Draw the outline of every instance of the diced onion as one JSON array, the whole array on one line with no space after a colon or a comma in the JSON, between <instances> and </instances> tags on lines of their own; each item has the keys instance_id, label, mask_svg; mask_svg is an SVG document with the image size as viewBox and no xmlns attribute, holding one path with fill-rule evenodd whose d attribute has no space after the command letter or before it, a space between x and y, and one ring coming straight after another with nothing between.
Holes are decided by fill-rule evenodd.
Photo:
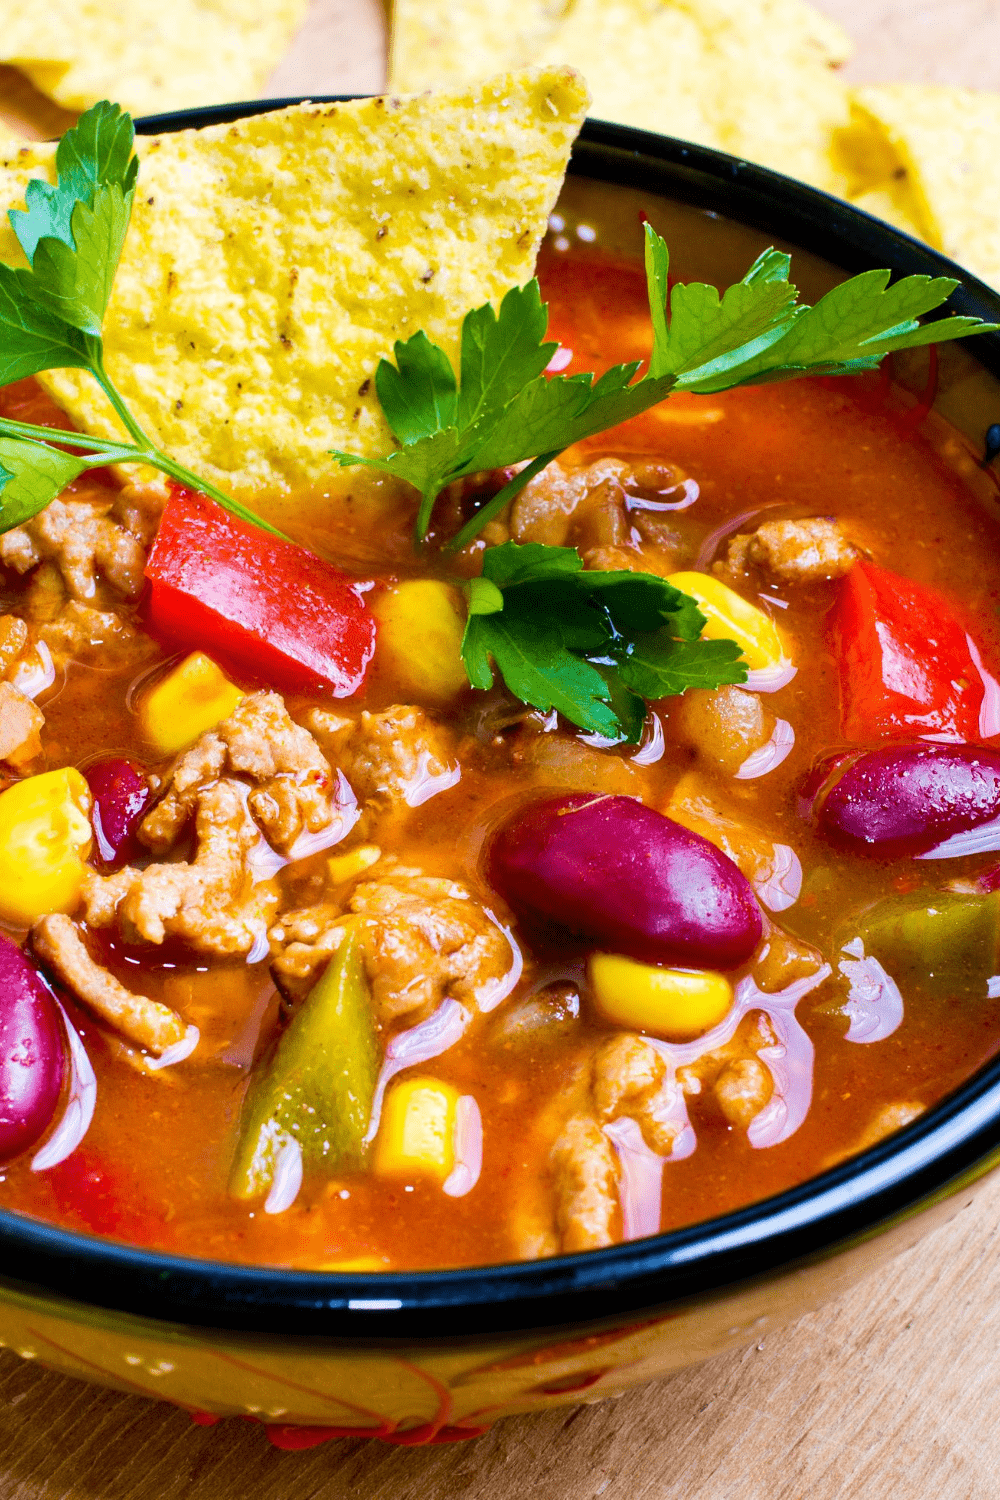
<instances>
[{"instance_id":1,"label":"diced onion","mask_svg":"<svg viewBox=\"0 0 1000 1500\"><path fill-rule=\"evenodd\" d=\"M148 1056L143 1058L143 1068L148 1071L157 1071L177 1064L191 1056L195 1050L200 1039L199 1027L189 1023L182 1038L164 1051L159 1057Z\"/></svg>"},{"instance_id":2,"label":"diced onion","mask_svg":"<svg viewBox=\"0 0 1000 1500\"><path fill-rule=\"evenodd\" d=\"M429 767L432 758L430 752L425 750L418 757L417 768L413 777L408 780L403 790L404 800L409 807L417 808L434 796L457 784L461 776L461 769L457 762L453 765L437 773L431 773Z\"/></svg>"},{"instance_id":3,"label":"diced onion","mask_svg":"<svg viewBox=\"0 0 1000 1500\"><path fill-rule=\"evenodd\" d=\"M483 1132L481 1115L477 1101L470 1095L462 1095L457 1102L454 1135L454 1150L455 1164L443 1185L443 1193L454 1198L465 1196L478 1182L482 1166Z\"/></svg>"},{"instance_id":4,"label":"diced onion","mask_svg":"<svg viewBox=\"0 0 1000 1500\"><path fill-rule=\"evenodd\" d=\"M369 1127L365 1137L365 1145L373 1140L378 1130L385 1091L392 1078L405 1069L430 1060L450 1049L462 1036L471 1019L471 1013L453 998L447 998L428 1019L417 1026L396 1035L388 1044L374 1093Z\"/></svg>"},{"instance_id":5,"label":"diced onion","mask_svg":"<svg viewBox=\"0 0 1000 1500\"><path fill-rule=\"evenodd\" d=\"M771 911L776 913L789 909L798 899L802 889L803 875L801 863L795 851L789 845L775 844L773 848L773 862L763 877L753 882L758 899Z\"/></svg>"},{"instance_id":6,"label":"diced onion","mask_svg":"<svg viewBox=\"0 0 1000 1500\"><path fill-rule=\"evenodd\" d=\"M488 908L484 908L484 913L506 937L512 956L511 965L505 974L486 982L479 990L477 996L477 1004L481 1013L489 1013L511 994L521 977L523 970L523 955L510 927L500 922Z\"/></svg>"},{"instance_id":7,"label":"diced onion","mask_svg":"<svg viewBox=\"0 0 1000 1500\"><path fill-rule=\"evenodd\" d=\"M293 1137L286 1134L277 1152L271 1188L264 1205L265 1214L274 1215L282 1213L293 1205L301 1188L303 1179L303 1163L300 1143Z\"/></svg>"},{"instance_id":8,"label":"diced onion","mask_svg":"<svg viewBox=\"0 0 1000 1500\"><path fill-rule=\"evenodd\" d=\"M784 657L772 666L749 670L744 686L748 691L767 692L774 692L788 685L796 675L797 669L790 659Z\"/></svg>"},{"instance_id":9,"label":"diced onion","mask_svg":"<svg viewBox=\"0 0 1000 1500\"><path fill-rule=\"evenodd\" d=\"M868 1044L883 1040L894 1032L902 1022L904 1010L903 998L895 982L876 958L866 954L862 940L858 938L844 946L842 951L849 956L839 961L838 969L848 982L849 994L844 1010L851 1022L845 1039L856 1043Z\"/></svg>"},{"instance_id":10,"label":"diced onion","mask_svg":"<svg viewBox=\"0 0 1000 1500\"><path fill-rule=\"evenodd\" d=\"M657 1234L660 1228L663 1168L665 1160L647 1145L637 1122L629 1116L622 1116L604 1127L604 1132L616 1151L621 1169L621 1177L619 1193L622 1216L623 1239L629 1241Z\"/></svg>"},{"instance_id":11,"label":"diced onion","mask_svg":"<svg viewBox=\"0 0 1000 1500\"><path fill-rule=\"evenodd\" d=\"M779 718L776 721L769 740L748 756L735 773L735 779L744 780L757 779L767 774L781 764L787 757L796 742L794 730L789 722Z\"/></svg>"},{"instance_id":12,"label":"diced onion","mask_svg":"<svg viewBox=\"0 0 1000 1500\"><path fill-rule=\"evenodd\" d=\"M978 730L981 738L988 738L1000 734L1000 684L985 668L979 651L972 637L967 634L966 639L971 657L983 683L984 695L980 710Z\"/></svg>"},{"instance_id":13,"label":"diced onion","mask_svg":"<svg viewBox=\"0 0 1000 1500\"><path fill-rule=\"evenodd\" d=\"M1000 850L1000 817L978 826L953 835L933 848L915 857L924 860L935 859L948 859L980 854Z\"/></svg>"},{"instance_id":14,"label":"diced onion","mask_svg":"<svg viewBox=\"0 0 1000 1500\"><path fill-rule=\"evenodd\" d=\"M89 1129L95 1109L97 1093L96 1076L83 1043L62 1005L56 1000L64 1025L68 1044L70 1073L67 1106L57 1127L31 1161L31 1171L38 1172L48 1170L62 1162L79 1146Z\"/></svg>"},{"instance_id":15,"label":"diced onion","mask_svg":"<svg viewBox=\"0 0 1000 1500\"><path fill-rule=\"evenodd\" d=\"M51 687L55 680L56 673L49 646L43 641L37 641L33 648L33 658L27 658L18 665L11 677L12 684L24 697L35 699L44 691Z\"/></svg>"}]
</instances>

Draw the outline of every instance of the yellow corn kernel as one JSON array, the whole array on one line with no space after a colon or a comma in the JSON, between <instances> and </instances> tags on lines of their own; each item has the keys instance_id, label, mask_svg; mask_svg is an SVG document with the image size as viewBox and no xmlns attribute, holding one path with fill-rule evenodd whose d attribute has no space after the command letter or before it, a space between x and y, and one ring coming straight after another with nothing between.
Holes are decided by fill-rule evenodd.
<instances>
[{"instance_id":1,"label":"yellow corn kernel","mask_svg":"<svg viewBox=\"0 0 1000 1500\"><path fill-rule=\"evenodd\" d=\"M392 1176L419 1173L445 1181L454 1166L454 1138L459 1092L449 1085L431 1077L416 1077L399 1082L390 1089L386 1097L376 1147L375 1171L380 1175Z\"/></svg>"},{"instance_id":2,"label":"yellow corn kernel","mask_svg":"<svg viewBox=\"0 0 1000 1500\"><path fill-rule=\"evenodd\" d=\"M205 653L195 652L188 656L144 695L139 708L140 724L145 738L164 755L177 753L192 744L204 732L213 728L231 714L244 695Z\"/></svg>"},{"instance_id":3,"label":"yellow corn kernel","mask_svg":"<svg viewBox=\"0 0 1000 1500\"><path fill-rule=\"evenodd\" d=\"M402 700L412 698L437 704L448 702L469 686L460 651L465 621L455 590L441 580L407 580L375 597L371 607L379 623L377 658L383 668L391 673Z\"/></svg>"},{"instance_id":4,"label":"yellow corn kernel","mask_svg":"<svg viewBox=\"0 0 1000 1500\"><path fill-rule=\"evenodd\" d=\"M77 769L65 767L28 778L0 793L0 918L16 926L30 926L39 916L59 912L71 913L78 901L92 839L90 812L92 797L86 781Z\"/></svg>"},{"instance_id":5,"label":"yellow corn kernel","mask_svg":"<svg viewBox=\"0 0 1000 1500\"><path fill-rule=\"evenodd\" d=\"M376 845L362 845L341 854L330 856L327 861L327 865L330 881L335 885L347 882L377 863L381 856L382 850Z\"/></svg>"},{"instance_id":6,"label":"yellow corn kernel","mask_svg":"<svg viewBox=\"0 0 1000 1500\"><path fill-rule=\"evenodd\" d=\"M703 639L731 639L739 644L749 667L754 670L777 666L782 661L784 654L778 631L769 617L715 577L693 571L671 574L667 581L695 599L706 618Z\"/></svg>"},{"instance_id":7,"label":"yellow corn kernel","mask_svg":"<svg viewBox=\"0 0 1000 1500\"><path fill-rule=\"evenodd\" d=\"M724 1019L732 1003L733 991L724 975L712 972L661 968L641 963L625 956L597 953L589 962L589 976L597 1006L604 1017L615 1024L676 1040L696 1038Z\"/></svg>"}]
</instances>

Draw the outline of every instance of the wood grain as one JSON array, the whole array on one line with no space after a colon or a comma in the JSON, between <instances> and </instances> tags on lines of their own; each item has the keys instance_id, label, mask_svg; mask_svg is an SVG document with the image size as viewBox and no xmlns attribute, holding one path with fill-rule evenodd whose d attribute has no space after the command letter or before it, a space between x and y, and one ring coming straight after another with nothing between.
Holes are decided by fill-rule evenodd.
<instances>
[{"instance_id":1,"label":"wood grain","mask_svg":"<svg viewBox=\"0 0 1000 1500\"><path fill-rule=\"evenodd\" d=\"M994 91L1000 88L1000 7L995 0L862 0L812 0L815 5L839 21L856 42L856 53L843 71L854 82L879 82L910 81L956 85Z\"/></svg>"},{"instance_id":2,"label":"wood grain","mask_svg":"<svg viewBox=\"0 0 1000 1500\"><path fill-rule=\"evenodd\" d=\"M275 1452L259 1427L234 1419L208 1429L193 1427L183 1414L155 1402L98 1392L5 1355L0 1362L0 1495L10 1500L307 1500L566 1500L910 1500L995 1500L998 1490L995 1432L1000 1401L1000 1365L994 1357L1000 1335L1000 1181L998 1177L981 1192L976 1204L847 1296L760 1344L611 1401L503 1421L477 1441L433 1449L400 1449L369 1441L339 1441L298 1455Z\"/></svg>"},{"instance_id":3,"label":"wood grain","mask_svg":"<svg viewBox=\"0 0 1000 1500\"><path fill-rule=\"evenodd\" d=\"M996 1436L1000 1402L1000 1177L981 1191L975 1205L846 1297L758 1345L610 1402L506 1421L475 1442L434 1449L395 1449L376 1442L340 1441L301 1455L271 1450L261 1429L238 1420L196 1429L179 1411L139 1398L104 1393L4 1354L0 1359L0 1500L409 1500L770 1500L994 1500L1000 1492ZM1000 76L1000 3L996 0L818 0L859 42L850 77L880 80L904 78L996 88ZM270 81L270 94L366 91L381 85L385 28L377 0L317 0L306 28Z\"/></svg>"}]
</instances>

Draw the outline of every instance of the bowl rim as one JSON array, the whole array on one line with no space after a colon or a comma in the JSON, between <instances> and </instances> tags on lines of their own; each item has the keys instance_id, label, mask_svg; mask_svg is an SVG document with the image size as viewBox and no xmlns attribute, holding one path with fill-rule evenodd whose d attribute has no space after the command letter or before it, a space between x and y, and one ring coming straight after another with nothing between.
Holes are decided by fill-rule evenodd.
<instances>
[{"instance_id":1,"label":"bowl rim","mask_svg":"<svg viewBox=\"0 0 1000 1500\"><path fill-rule=\"evenodd\" d=\"M11 1290L175 1325L325 1341L390 1345L402 1339L430 1344L617 1320L709 1297L836 1253L926 1208L1000 1162L1000 1054L915 1122L871 1149L795 1187L722 1216L642 1240L550 1259L417 1272L305 1272L168 1255L64 1229L0 1208L0 1276ZM572 154L569 174L647 190L768 232L849 272L888 265L895 274L946 275L959 282L944 310L1000 321L1000 295L942 255L854 206L782 175L712 149L622 125L587 119ZM236 103L138 119L137 133L146 135L233 121L306 101L296 97ZM965 341L980 365L1000 378L1000 333ZM352 95L314 97L317 104L346 102Z\"/></svg>"}]
</instances>

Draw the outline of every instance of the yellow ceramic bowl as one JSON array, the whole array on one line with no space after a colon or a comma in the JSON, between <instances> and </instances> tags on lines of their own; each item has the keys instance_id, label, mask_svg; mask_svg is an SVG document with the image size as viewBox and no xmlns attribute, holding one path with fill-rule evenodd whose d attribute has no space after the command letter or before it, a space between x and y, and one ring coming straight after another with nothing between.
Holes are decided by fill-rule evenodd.
<instances>
[{"instance_id":1,"label":"yellow ceramic bowl","mask_svg":"<svg viewBox=\"0 0 1000 1500\"><path fill-rule=\"evenodd\" d=\"M177 1259L58 1230L12 1214L0 1213L0 1337L9 1348L54 1368L124 1390L163 1397L208 1420L230 1414L255 1415L289 1446L348 1432L414 1444L473 1436L502 1415L603 1397L768 1334L774 1327L847 1288L966 1203L973 1184L995 1165L1000 1151L1000 1061L896 1136L798 1188L708 1223L595 1252L535 1262L432 1273L299 1273ZM1000 322L1000 299L931 252L833 198L717 153L620 127L589 123L575 151L566 199L582 201L589 179L620 195L621 222L633 223L636 203L654 196L678 204L687 231L715 235L718 215L758 225L761 246L778 237L852 271L877 266L962 277L958 309ZM979 371L966 355L978 394L970 425L980 424L984 405L1000 412L1000 337L978 339ZM179 128L237 117L266 107L256 103L146 122L146 130Z\"/></svg>"}]
</instances>

